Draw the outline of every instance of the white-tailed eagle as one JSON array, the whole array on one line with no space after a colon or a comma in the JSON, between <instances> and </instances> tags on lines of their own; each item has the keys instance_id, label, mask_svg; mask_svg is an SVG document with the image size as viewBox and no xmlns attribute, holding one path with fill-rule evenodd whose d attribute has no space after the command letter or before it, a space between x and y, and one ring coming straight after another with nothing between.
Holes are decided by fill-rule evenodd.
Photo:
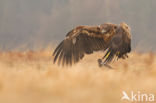
<instances>
[{"instance_id":1,"label":"white-tailed eagle","mask_svg":"<svg viewBox=\"0 0 156 103\"><path fill-rule=\"evenodd\" d=\"M123 59L129 56L126 55L131 51L131 35L129 26L125 23L124 22L122 23L118 24L120 25L109 23L105 23L98 26L79 26L73 29L69 32L67 34L65 38L56 48L53 53L54 59L54 63L57 61L59 65L71 65L78 62L83 58L85 54L91 54L95 51L105 51L106 49L106 53L103 58L98 60L99 64L99 66L106 65L112 61L114 57L117 57L118 59L123 58Z\"/></svg>"}]
</instances>

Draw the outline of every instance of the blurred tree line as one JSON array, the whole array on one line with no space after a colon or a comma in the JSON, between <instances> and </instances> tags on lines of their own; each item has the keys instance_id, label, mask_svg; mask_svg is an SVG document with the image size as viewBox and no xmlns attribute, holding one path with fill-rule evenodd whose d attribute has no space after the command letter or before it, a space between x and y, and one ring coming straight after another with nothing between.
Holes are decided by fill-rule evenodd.
<instances>
[{"instance_id":1,"label":"blurred tree line","mask_svg":"<svg viewBox=\"0 0 156 103\"><path fill-rule=\"evenodd\" d=\"M74 27L78 25L93 25L100 24L106 22L119 23L124 21L130 25L132 32L132 45L133 49L148 50L156 50L156 39L155 41L156 36L155 31L156 33L156 19L155 21L156 15L155 11L156 9L156 0L1 0L0 3L0 48L4 50L5 49L11 49L20 47L21 45L25 45L31 49L39 45L45 47L50 43L51 44L60 42L64 37L67 32Z\"/></svg>"}]
</instances>

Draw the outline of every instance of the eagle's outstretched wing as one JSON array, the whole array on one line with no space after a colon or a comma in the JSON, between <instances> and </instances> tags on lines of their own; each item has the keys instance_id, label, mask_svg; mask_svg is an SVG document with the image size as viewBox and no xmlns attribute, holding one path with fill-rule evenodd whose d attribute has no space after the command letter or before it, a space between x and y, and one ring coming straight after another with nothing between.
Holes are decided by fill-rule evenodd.
<instances>
[{"instance_id":1,"label":"eagle's outstretched wing","mask_svg":"<svg viewBox=\"0 0 156 103\"><path fill-rule=\"evenodd\" d=\"M71 64L76 63L83 58L85 54L90 54L94 52L95 51L103 50L107 49L107 46L112 37L113 37L114 33L114 27L117 25L109 24L104 24L104 26L102 26L102 28L99 26L89 27L91 26L81 26L77 27L72 30L67 34L65 39L58 45L53 54L54 58L54 64L57 60L58 62L58 64L67 65L73 65Z\"/></svg>"}]
</instances>

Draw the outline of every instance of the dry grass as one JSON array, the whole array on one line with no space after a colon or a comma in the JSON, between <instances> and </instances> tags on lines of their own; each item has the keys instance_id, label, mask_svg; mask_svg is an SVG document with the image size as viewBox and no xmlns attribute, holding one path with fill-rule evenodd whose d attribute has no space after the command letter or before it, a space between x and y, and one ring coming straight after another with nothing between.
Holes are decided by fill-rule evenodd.
<instances>
[{"instance_id":1,"label":"dry grass","mask_svg":"<svg viewBox=\"0 0 156 103\"><path fill-rule=\"evenodd\" d=\"M143 93L151 93L156 94L156 55L152 53L142 53L144 54L134 52L129 55L129 59L125 60L120 60L113 63L112 65L114 69L103 68L99 68L97 64L97 59L103 55L102 53L96 53L92 55L86 57L79 63L70 68L63 68L53 64L51 55L53 50L42 50L44 51L39 51L31 52L33 51L19 52L1 52L0 55L0 103L121 103L122 92L123 90L128 92L133 91L140 91Z\"/></svg>"}]
</instances>

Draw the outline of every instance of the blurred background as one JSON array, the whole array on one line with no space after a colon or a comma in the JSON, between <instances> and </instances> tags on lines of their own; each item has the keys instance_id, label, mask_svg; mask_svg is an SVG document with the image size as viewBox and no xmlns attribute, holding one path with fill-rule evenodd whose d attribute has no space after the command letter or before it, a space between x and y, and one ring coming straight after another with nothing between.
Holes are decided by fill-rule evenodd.
<instances>
[{"instance_id":1,"label":"blurred background","mask_svg":"<svg viewBox=\"0 0 156 103\"><path fill-rule=\"evenodd\" d=\"M130 25L132 32L132 46L133 50L148 51L154 51L156 48L156 39L155 41L156 33L156 19L155 21L156 15L155 11L156 9L156 0L0 0L0 50L11 50L19 48L20 49L28 49L32 50L38 48L45 48L49 45L54 46L54 47L65 37L66 33L74 27L80 25L96 25L101 24L106 22L119 23L123 21Z\"/></svg>"}]
</instances>

